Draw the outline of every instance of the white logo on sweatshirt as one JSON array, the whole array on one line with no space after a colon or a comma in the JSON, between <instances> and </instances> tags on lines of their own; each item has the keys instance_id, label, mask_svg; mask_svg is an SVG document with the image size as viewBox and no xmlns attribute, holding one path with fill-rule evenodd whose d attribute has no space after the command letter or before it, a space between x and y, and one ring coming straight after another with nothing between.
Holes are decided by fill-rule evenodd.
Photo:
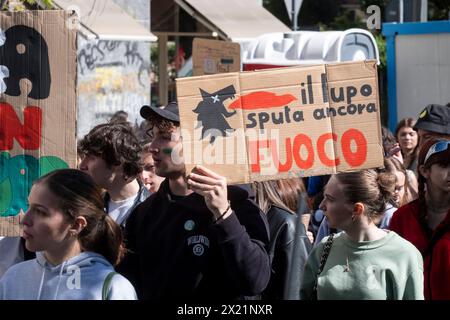
<instances>
[{"instance_id":1,"label":"white logo on sweatshirt","mask_svg":"<svg viewBox=\"0 0 450 320\"><path fill-rule=\"evenodd\" d=\"M68 278L66 282L67 288L70 290L77 289L81 289L81 272L80 268L76 265L71 265L67 267L67 274L71 274Z\"/></svg>"},{"instance_id":2,"label":"white logo on sweatshirt","mask_svg":"<svg viewBox=\"0 0 450 320\"><path fill-rule=\"evenodd\" d=\"M187 239L188 243L188 247L189 246L192 244L197 244L199 243L204 245L208 247L209 247L209 239L206 237L202 235L194 235L196 236L192 236Z\"/></svg>"},{"instance_id":3,"label":"white logo on sweatshirt","mask_svg":"<svg viewBox=\"0 0 450 320\"><path fill-rule=\"evenodd\" d=\"M194 255L199 256L203 255L205 250L205 246L209 248L209 239L206 237L202 235L194 235L196 236L192 236L187 239L188 244L188 246L193 245L194 245L192 250L193 250Z\"/></svg>"},{"instance_id":4,"label":"white logo on sweatshirt","mask_svg":"<svg viewBox=\"0 0 450 320\"><path fill-rule=\"evenodd\" d=\"M203 255L204 251L204 248L202 244L196 244L193 248L193 252L196 256L200 256Z\"/></svg>"}]
</instances>

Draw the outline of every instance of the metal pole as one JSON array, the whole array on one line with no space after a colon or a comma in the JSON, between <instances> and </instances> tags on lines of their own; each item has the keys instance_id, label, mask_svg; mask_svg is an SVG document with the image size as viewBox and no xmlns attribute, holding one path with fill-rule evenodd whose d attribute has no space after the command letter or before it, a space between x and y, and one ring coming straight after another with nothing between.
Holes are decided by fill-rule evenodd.
<instances>
[{"instance_id":1,"label":"metal pole","mask_svg":"<svg viewBox=\"0 0 450 320\"><path fill-rule=\"evenodd\" d=\"M167 43L168 39L168 35L158 35L159 58L159 103L162 105L167 105L168 101L168 76L167 72L168 54Z\"/></svg>"},{"instance_id":2,"label":"metal pole","mask_svg":"<svg viewBox=\"0 0 450 320\"><path fill-rule=\"evenodd\" d=\"M399 3L399 23L403 23L404 21L404 4L403 0L400 0Z\"/></svg>"},{"instance_id":3,"label":"metal pole","mask_svg":"<svg viewBox=\"0 0 450 320\"><path fill-rule=\"evenodd\" d=\"M291 8L292 24L292 30L295 31L297 30L297 21L295 13L295 8L296 0L292 0L291 4Z\"/></svg>"},{"instance_id":4,"label":"metal pole","mask_svg":"<svg viewBox=\"0 0 450 320\"><path fill-rule=\"evenodd\" d=\"M428 0L422 0L421 3L421 14L420 21L423 22L427 22L428 20Z\"/></svg>"}]
</instances>

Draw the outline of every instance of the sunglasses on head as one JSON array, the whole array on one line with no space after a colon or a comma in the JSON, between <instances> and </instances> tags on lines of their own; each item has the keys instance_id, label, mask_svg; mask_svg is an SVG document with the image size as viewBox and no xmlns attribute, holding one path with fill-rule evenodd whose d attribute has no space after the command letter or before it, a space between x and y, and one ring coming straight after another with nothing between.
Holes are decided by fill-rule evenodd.
<instances>
[{"instance_id":1,"label":"sunglasses on head","mask_svg":"<svg viewBox=\"0 0 450 320\"><path fill-rule=\"evenodd\" d=\"M426 164L427 160L434 154L447 150L450 144L450 141L439 141L431 146L426 155L424 160L424 164Z\"/></svg>"}]
</instances>

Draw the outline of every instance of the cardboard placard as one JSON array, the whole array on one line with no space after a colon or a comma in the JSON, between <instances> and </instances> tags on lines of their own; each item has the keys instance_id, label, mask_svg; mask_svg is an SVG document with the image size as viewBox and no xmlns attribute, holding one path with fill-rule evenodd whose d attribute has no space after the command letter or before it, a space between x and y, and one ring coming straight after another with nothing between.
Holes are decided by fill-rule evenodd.
<instances>
[{"instance_id":1,"label":"cardboard placard","mask_svg":"<svg viewBox=\"0 0 450 320\"><path fill-rule=\"evenodd\" d=\"M177 87L183 143L183 155L188 173L197 164L201 164L226 177L230 184L244 183L293 177L330 174L384 166L381 135L376 61L368 61L276 69L177 79Z\"/></svg>"},{"instance_id":2,"label":"cardboard placard","mask_svg":"<svg viewBox=\"0 0 450 320\"><path fill-rule=\"evenodd\" d=\"M216 74L221 73L236 72L240 71L240 47L239 43L227 42L228 41L212 40L199 38L195 38L193 42L193 75L196 76Z\"/></svg>"},{"instance_id":3,"label":"cardboard placard","mask_svg":"<svg viewBox=\"0 0 450 320\"><path fill-rule=\"evenodd\" d=\"M66 11L53 10L49 11L0 12L0 83L0 165L0 236L15 236L20 235L19 214L28 210L28 195L34 180L55 169L75 167L76 161L76 140L75 135L76 113L76 30L70 27Z\"/></svg>"}]
</instances>

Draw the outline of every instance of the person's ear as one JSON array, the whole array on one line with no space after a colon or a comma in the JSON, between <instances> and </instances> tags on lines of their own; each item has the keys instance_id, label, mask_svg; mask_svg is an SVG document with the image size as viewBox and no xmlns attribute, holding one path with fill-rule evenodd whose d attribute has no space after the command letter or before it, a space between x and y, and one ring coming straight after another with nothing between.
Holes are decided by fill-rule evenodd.
<instances>
[{"instance_id":1,"label":"person's ear","mask_svg":"<svg viewBox=\"0 0 450 320\"><path fill-rule=\"evenodd\" d=\"M358 202L354 204L353 208L352 217L354 219L353 217L358 217L358 218L362 216L365 210L365 205L363 203L359 202Z\"/></svg>"},{"instance_id":2,"label":"person's ear","mask_svg":"<svg viewBox=\"0 0 450 320\"><path fill-rule=\"evenodd\" d=\"M112 171L114 171L117 176L122 176L122 179L128 183L134 180L135 178L133 177L129 177L126 173L125 175L124 169L124 165L123 163L119 165L114 165L111 167Z\"/></svg>"},{"instance_id":3,"label":"person's ear","mask_svg":"<svg viewBox=\"0 0 450 320\"><path fill-rule=\"evenodd\" d=\"M72 236L76 236L86 227L87 223L87 222L86 218L82 216L78 216L75 220L70 229L69 230L69 234Z\"/></svg>"},{"instance_id":4,"label":"person's ear","mask_svg":"<svg viewBox=\"0 0 450 320\"><path fill-rule=\"evenodd\" d=\"M426 179L428 179L430 174L430 170L423 165L420 165L418 168L419 173Z\"/></svg>"}]
</instances>

